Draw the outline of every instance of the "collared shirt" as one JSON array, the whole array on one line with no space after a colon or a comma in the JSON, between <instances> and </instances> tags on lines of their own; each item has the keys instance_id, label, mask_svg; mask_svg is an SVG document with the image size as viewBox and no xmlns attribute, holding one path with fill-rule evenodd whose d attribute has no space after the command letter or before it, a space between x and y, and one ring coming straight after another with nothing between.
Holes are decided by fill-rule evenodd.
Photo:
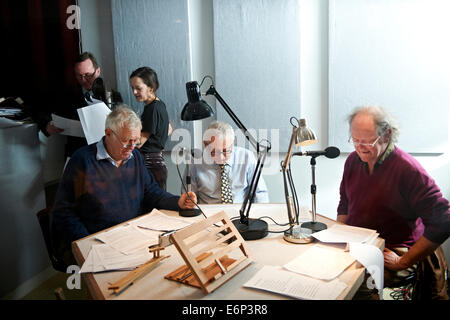
<instances>
[{"instance_id":1,"label":"collared shirt","mask_svg":"<svg viewBox=\"0 0 450 320\"><path fill-rule=\"evenodd\" d=\"M376 170L388 157L395 149L395 146L393 142L391 141L386 148L382 155L378 158L376 164L375 162L374 170ZM364 163L366 170L369 170L368 163L362 161L358 155L358 157L359 161Z\"/></svg>"},{"instance_id":2,"label":"collared shirt","mask_svg":"<svg viewBox=\"0 0 450 320\"><path fill-rule=\"evenodd\" d=\"M82 88L82 91L84 99L87 105L91 105L101 103L104 101L96 99L93 96L93 92L91 90L89 91L84 88ZM90 99L90 101L87 99L86 94L88 94Z\"/></svg>"},{"instance_id":3,"label":"collared shirt","mask_svg":"<svg viewBox=\"0 0 450 320\"><path fill-rule=\"evenodd\" d=\"M220 166L214 163L210 164L205 161L206 157L204 152L201 165L195 163L190 165L191 189L197 195L198 203L216 204L221 202L221 175ZM239 147L234 147L232 155L225 165L225 169L228 173L232 187L233 203L243 203L249 188L254 171L256 167L256 160L253 154L249 150ZM260 176L254 201L256 203L265 203L269 202L269 198L267 188L263 178ZM185 170L184 180L185 182L187 173Z\"/></svg>"},{"instance_id":4,"label":"collared shirt","mask_svg":"<svg viewBox=\"0 0 450 320\"><path fill-rule=\"evenodd\" d=\"M104 141L105 137L103 137L97 144L97 149L96 158L98 161L103 160L107 160L116 167L120 167L117 164L117 163L108 153L104 144ZM127 161L133 157L133 153L131 153L129 157L122 162L122 165L126 163Z\"/></svg>"}]
</instances>

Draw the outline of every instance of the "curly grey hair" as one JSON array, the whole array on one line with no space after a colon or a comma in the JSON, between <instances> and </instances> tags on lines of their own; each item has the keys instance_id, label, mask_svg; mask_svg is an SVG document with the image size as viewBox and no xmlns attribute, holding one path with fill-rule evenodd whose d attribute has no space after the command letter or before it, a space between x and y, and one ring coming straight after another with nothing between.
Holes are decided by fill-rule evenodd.
<instances>
[{"instance_id":1,"label":"curly grey hair","mask_svg":"<svg viewBox=\"0 0 450 320\"><path fill-rule=\"evenodd\" d=\"M399 126L396 120L385 110L381 107L377 106L361 106L356 108L352 112L347 118L348 123L350 128L353 120L356 115L363 113L370 115L373 119L375 123L376 127L377 134L382 137L390 128L391 132L390 141L394 143L398 141L399 131Z\"/></svg>"}]
</instances>

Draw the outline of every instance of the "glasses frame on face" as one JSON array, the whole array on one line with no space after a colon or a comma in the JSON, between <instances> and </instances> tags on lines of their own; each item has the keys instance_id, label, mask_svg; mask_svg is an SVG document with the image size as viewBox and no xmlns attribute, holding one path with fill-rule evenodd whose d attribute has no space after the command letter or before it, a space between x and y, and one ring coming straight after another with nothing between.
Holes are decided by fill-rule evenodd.
<instances>
[{"instance_id":1,"label":"glasses frame on face","mask_svg":"<svg viewBox=\"0 0 450 320\"><path fill-rule=\"evenodd\" d=\"M117 139L119 143L120 143L122 148L125 149L133 147L135 148L141 145L141 143L140 142L132 144L124 144L123 142L117 134L112 130L111 131Z\"/></svg>"},{"instance_id":2,"label":"glasses frame on face","mask_svg":"<svg viewBox=\"0 0 450 320\"><path fill-rule=\"evenodd\" d=\"M352 144L356 147L360 146L372 148L374 147L381 137L382 136L378 136L375 140L375 141L371 143L367 143L355 142L353 137L350 137L348 141L348 142Z\"/></svg>"},{"instance_id":3,"label":"glasses frame on face","mask_svg":"<svg viewBox=\"0 0 450 320\"><path fill-rule=\"evenodd\" d=\"M226 157L228 155L232 154L233 150L233 148L231 147L222 151L216 151L215 149L211 150L211 157L222 156Z\"/></svg>"},{"instance_id":4,"label":"glasses frame on face","mask_svg":"<svg viewBox=\"0 0 450 320\"><path fill-rule=\"evenodd\" d=\"M76 75L79 79L84 80L82 79L88 80L92 80L94 78L95 74L96 73L98 68L95 68L94 72L90 74L89 73L81 75L82 74L78 74Z\"/></svg>"}]
</instances>

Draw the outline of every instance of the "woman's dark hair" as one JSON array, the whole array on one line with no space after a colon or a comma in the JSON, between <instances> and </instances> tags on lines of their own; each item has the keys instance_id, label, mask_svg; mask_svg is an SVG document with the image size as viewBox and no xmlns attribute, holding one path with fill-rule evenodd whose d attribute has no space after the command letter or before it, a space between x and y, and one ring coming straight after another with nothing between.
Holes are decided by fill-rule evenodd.
<instances>
[{"instance_id":1,"label":"woman's dark hair","mask_svg":"<svg viewBox=\"0 0 450 320\"><path fill-rule=\"evenodd\" d=\"M150 87L156 92L159 87L159 83L158 79L157 74L154 70L148 67L141 67L132 72L130 76L130 79L134 77L138 77L142 79L145 84Z\"/></svg>"}]
</instances>

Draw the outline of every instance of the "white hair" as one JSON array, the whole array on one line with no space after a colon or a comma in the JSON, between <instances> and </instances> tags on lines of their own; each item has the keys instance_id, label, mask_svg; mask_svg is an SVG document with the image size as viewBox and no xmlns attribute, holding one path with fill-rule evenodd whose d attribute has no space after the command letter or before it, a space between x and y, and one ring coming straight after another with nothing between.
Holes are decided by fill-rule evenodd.
<instances>
[{"instance_id":1,"label":"white hair","mask_svg":"<svg viewBox=\"0 0 450 320\"><path fill-rule=\"evenodd\" d=\"M107 117L105 123L105 128L108 128L114 131L118 130L118 129L126 127L130 129L142 128L141 120L134 111L124 104L121 104L115 108Z\"/></svg>"},{"instance_id":2,"label":"white hair","mask_svg":"<svg viewBox=\"0 0 450 320\"><path fill-rule=\"evenodd\" d=\"M216 121L211 124L210 125L207 129L205 133L205 142L209 144L210 143L212 139L210 138L215 137L215 139L220 139L220 138L228 140L229 139L234 139L235 137L234 131L231 125L225 122Z\"/></svg>"},{"instance_id":3,"label":"white hair","mask_svg":"<svg viewBox=\"0 0 450 320\"><path fill-rule=\"evenodd\" d=\"M390 129L391 130L390 141L394 142L394 143L398 141L399 131L399 126L396 120L385 110L381 107L377 106L362 106L355 108L352 112L347 118L350 127L355 116L359 114L367 114L371 116L375 123L377 135L382 136Z\"/></svg>"}]
</instances>

